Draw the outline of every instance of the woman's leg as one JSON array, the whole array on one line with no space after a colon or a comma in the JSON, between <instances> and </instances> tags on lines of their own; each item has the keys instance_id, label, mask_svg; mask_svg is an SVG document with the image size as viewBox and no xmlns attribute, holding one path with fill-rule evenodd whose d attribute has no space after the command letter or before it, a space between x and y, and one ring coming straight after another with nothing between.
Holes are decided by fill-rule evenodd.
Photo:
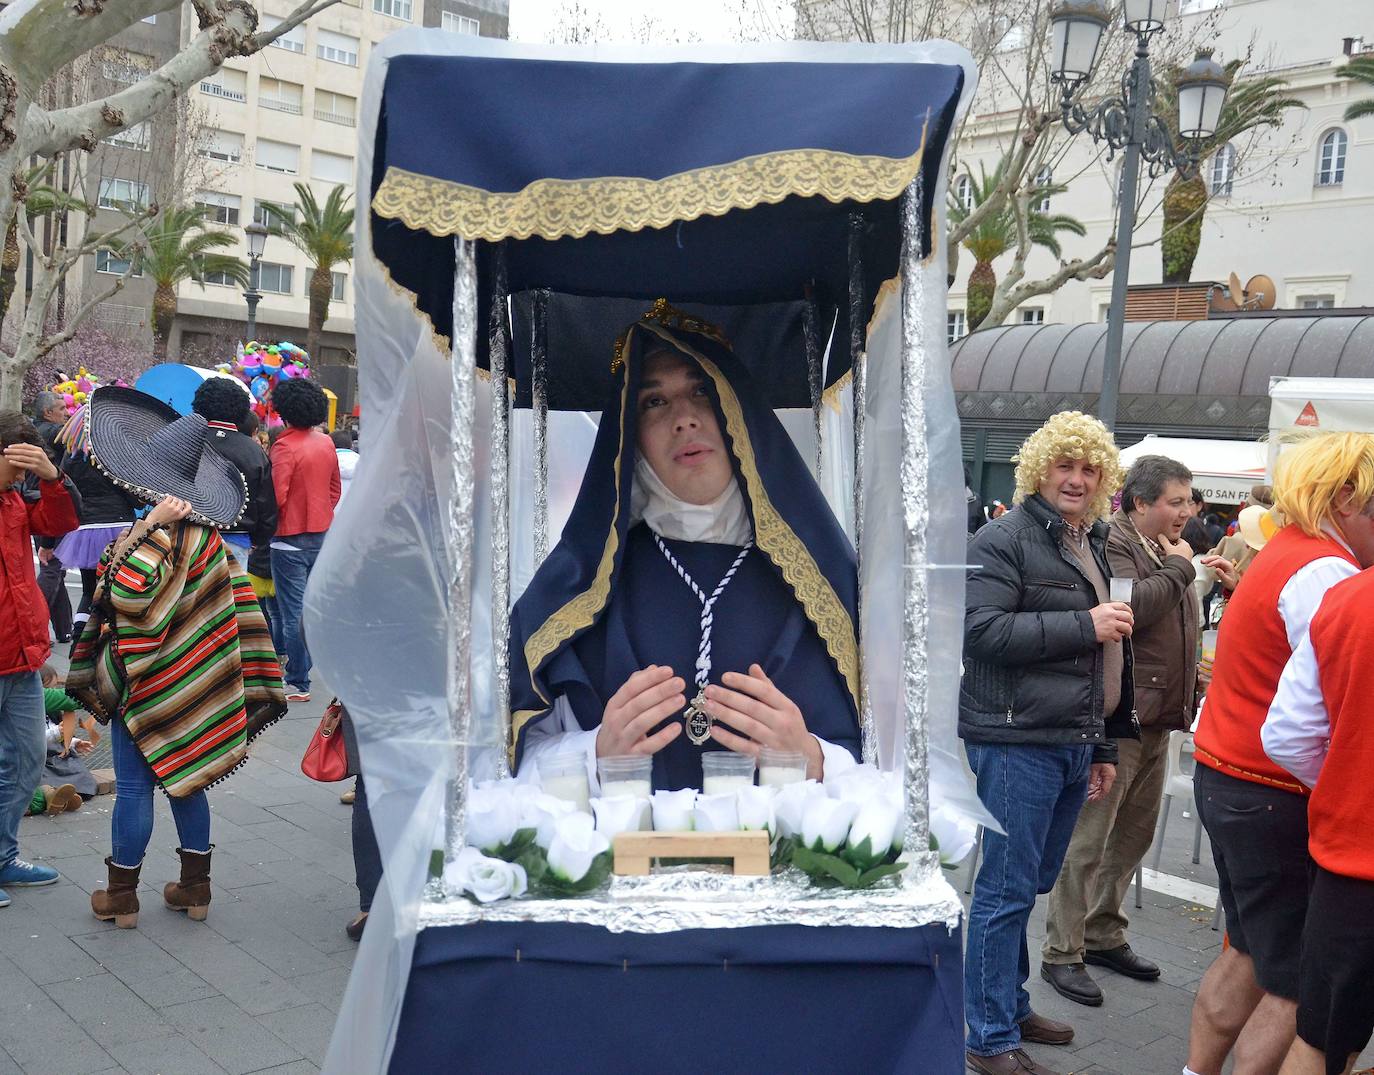
<instances>
[{"instance_id":1,"label":"woman's leg","mask_svg":"<svg viewBox=\"0 0 1374 1075\"><path fill-rule=\"evenodd\" d=\"M189 796L169 799L178 835L179 846L185 850L206 854L210 849L210 814L206 792L202 790Z\"/></svg>"},{"instance_id":2,"label":"woman's leg","mask_svg":"<svg viewBox=\"0 0 1374 1075\"><path fill-rule=\"evenodd\" d=\"M383 872L381 854L371 822L365 784L360 774L356 781L356 794L351 821L352 825L352 845L355 862L355 874L359 895L359 911L368 913Z\"/></svg>"},{"instance_id":3,"label":"woman's leg","mask_svg":"<svg viewBox=\"0 0 1374 1075\"><path fill-rule=\"evenodd\" d=\"M82 583L82 594L75 617L83 622L88 618L97 583L97 572L95 568L82 568L80 571Z\"/></svg>"},{"instance_id":4,"label":"woman's leg","mask_svg":"<svg viewBox=\"0 0 1374 1075\"><path fill-rule=\"evenodd\" d=\"M121 720L117 718L111 721L112 756L115 773L116 798L112 813L112 858L116 865L130 868L137 867L142 861L152 834L154 780L150 769Z\"/></svg>"}]
</instances>

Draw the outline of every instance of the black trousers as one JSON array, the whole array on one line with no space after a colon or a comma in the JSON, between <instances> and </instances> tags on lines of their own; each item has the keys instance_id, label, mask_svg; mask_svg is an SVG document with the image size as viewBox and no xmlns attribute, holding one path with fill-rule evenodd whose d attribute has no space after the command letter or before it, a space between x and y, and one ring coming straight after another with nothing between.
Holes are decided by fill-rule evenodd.
<instances>
[{"instance_id":1,"label":"black trousers","mask_svg":"<svg viewBox=\"0 0 1374 1075\"><path fill-rule=\"evenodd\" d=\"M72 631L72 607L65 583L65 568L54 556L40 566L37 576L38 585L46 601L52 626L58 640L69 637Z\"/></svg>"}]
</instances>

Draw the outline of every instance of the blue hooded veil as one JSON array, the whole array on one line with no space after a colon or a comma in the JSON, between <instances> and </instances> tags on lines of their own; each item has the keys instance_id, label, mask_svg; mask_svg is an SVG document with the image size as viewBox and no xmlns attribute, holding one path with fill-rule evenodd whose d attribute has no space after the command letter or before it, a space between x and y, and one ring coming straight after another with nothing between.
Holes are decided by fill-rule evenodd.
<instances>
[{"instance_id":1,"label":"blue hooded veil","mask_svg":"<svg viewBox=\"0 0 1374 1075\"><path fill-rule=\"evenodd\" d=\"M754 530L755 544L716 606L711 683L727 671L746 672L753 661L799 706L810 732L859 756L856 559L852 547L787 433L717 329L660 302L617 340L610 393L580 490L562 536L512 610L509 656L511 689L511 762L518 771L529 729L551 712L555 699L566 697L582 730L596 728L608 701L633 672L650 664L669 665L691 685L699 637L700 603L661 555L644 523L632 525L631 504L638 440L638 393L647 354L669 349L697 367L703 376ZM698 748L681 734L654 758L655 788L700 787L702 751L722 748L712 740ZM739 546L668 541L670 548L708 593L725 573Z\"/></svg>"}]
</instances>

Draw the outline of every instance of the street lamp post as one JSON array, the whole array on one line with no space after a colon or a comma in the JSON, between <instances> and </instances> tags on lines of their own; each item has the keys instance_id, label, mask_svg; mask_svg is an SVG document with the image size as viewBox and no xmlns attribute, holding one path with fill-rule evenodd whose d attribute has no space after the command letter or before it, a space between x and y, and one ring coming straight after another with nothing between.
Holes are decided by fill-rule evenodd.
<instances>
[{"instance_id":1,"label":"street lamp post","mask_svg":"<svg viewBox=\"0 0 1374 1075\"><path fill-rule=\"evenodd\" d=\"M1151 179L1173 169L1186 173L1198 165L1201 141L1215 133L1229 84L1222 68L1202 52L1176 81L1179 107L1179 134L1188 141L1186 150L1178 150L1167 124L1152 111L1157 89L1151 75L1149 38L1163 27L1166 0L1126 0L1120 5L1126 29L1136 35L1136 49L1132 64L1122 78L1120 95L1085 108L1079 96L1096 63L1105 31L1115 16L1105 0L1062 0L1051 13L1053 54L1052 79L1062 86L1061 121L1070 135L1086 132L1094 142L1107 144L1109 157L1124 152L1118 200L1115 260L1098 416L1109 429L1115 429L1120 377L1121 354L1138 181L1142 159L1147 163Z\"/></svg>"},{"instance_id":2,"label":"street lamp post","mask_svg":"<svg viewBox=\"0 0 1374 1075\"><path fill-rule=\"evenodd\" d=\"M245 226L244 230L247 238L249 257L249 283L244 295L248 310L247 335L247 342L256 339L256 308L262 296L258 289L260 261L265 248L265 243L269 233L268 228L256 221Z\"/></svg>"}]
</instances>

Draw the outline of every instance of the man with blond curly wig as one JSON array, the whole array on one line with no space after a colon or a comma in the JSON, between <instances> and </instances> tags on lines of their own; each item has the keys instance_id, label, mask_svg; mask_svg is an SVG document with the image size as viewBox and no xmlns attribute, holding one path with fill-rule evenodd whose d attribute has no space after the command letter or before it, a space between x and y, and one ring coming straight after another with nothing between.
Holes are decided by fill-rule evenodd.
<instances>
[{"instance_id":1,"label":"man with blond curly wig","mask_svg":"<svg viewBox=\"0 0 1374 1075\"><path fill-rule=\"evenodd\" d=\"M1110 601L1106 544L1111 496L1121 481L1119 455L1110 433L1100 421L1078 412L1059 412L1025 441L1017 457L1015 507L977 532L970 544L959 727L983 802L1005 830L1005 835L987 830L969 918L965 981L968 1067L985 1075L1054 1074L1023 1051L1021 1043L1068 1044L1073 1028L1033 1013L1025 986L1029 971L1026 928L1037 895L1049 892L1058 876L1081 806L1106 796L1114 780L1118 738L1135 738L1130 637L1133 621L1130 604Z\"/></svg>"}]
</instances>

